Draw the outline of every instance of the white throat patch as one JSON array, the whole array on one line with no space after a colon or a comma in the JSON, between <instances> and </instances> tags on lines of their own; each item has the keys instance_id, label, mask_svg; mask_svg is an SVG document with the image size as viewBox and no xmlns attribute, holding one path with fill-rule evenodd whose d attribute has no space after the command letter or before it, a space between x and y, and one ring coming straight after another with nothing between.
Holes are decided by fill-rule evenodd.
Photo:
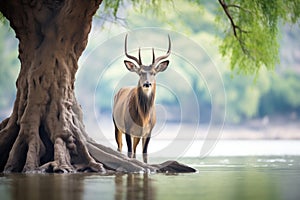
<instances>
[{"instance_id":1,"label":"white throat patch","mask_svg":"<svg viewBox=\"0 0 300 200\"><path fill-rule=\"evenodd\" d=\"M143 87L142 89L143 93L147 95L149 97L151 95L152 91L152 87L148 87L148 88Z\"/></svg>"}]
</instances>

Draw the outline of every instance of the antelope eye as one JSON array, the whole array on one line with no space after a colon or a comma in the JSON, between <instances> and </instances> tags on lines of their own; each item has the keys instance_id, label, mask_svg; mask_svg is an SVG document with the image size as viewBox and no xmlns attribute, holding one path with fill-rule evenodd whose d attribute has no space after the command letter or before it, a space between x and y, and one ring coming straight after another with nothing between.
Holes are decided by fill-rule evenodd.
<instances>
[{"instance_id":1,"label":"antelope eye","mask_svg":"<svg viewBox=\"0 0 300 200\"><path fill-rule=\"evenodd\" d=\"M137 74L141 76L143 73L142 69L141 71L140 69Z\"/></svg>"}]
</instances>

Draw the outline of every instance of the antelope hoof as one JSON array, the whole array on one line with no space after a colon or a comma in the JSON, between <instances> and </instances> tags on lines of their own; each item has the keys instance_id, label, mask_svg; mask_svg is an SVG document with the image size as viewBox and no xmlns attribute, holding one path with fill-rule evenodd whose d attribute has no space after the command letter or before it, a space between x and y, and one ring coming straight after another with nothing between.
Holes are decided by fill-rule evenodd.
<instances>
[{"instance_id":1,"label":"antelope hoof","mask_svg":"<svg viewBox=\"0 0 300 200\"><path fill-rule=\"evenodd\" d=\"M128 152L128 157L131 158L132 158L132 154L133 156L132 152Z\"/></svg>"},{"instance_id":2,"label":"antelope hoof","mask_svg":"<svg viewBox=\"0 0 300 200\"><path fill-rule=\"evenodd\" d=\"M148 155L144 153L143 155L143 159L144 163L148 163Z\"/></svg>"}]
</instances>

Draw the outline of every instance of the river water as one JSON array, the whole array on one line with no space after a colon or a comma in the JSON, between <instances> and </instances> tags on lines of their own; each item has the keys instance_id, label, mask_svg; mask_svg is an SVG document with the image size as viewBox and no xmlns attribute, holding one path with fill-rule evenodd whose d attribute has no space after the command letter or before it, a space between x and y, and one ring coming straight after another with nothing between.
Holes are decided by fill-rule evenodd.
<instances>
[{"instance_id":1,"label":"river water","mask_svg":"<svg viewBox=\"0 0 300 200\"><path fill-rule=\"evenodd\" d=\"M181 200L182 199L221 199L225 200L240 199L262 199L266 200L287 199L300 199L300 156L240 156L222 157L214 156L216 157L196 158L181 158L180 161L196 168L199 172L188 174L128 174L102 175L90 173L82 174L0 174L0 200L26 199L30 200L71 199L75 200L88 199L163 199ZM156 162L161 162L158 158Z\"/></svg>"}]
</instances>

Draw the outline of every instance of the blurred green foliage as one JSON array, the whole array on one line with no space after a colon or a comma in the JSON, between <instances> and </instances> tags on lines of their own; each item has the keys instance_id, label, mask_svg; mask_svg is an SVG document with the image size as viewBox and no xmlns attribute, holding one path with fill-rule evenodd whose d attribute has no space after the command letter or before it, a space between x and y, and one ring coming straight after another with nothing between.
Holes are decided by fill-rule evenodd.
<instances>
[{"instance_id":1,"label":"blurred green foliage","mask_svg":"<svg viewBox=\"0 0 300 200\"><path fill-rule=\"evenodd\" d=\"M300 78L300 74L299 74L289 70L282 73L274 75L270 79L270 87L266 94L261 97L259 108L259 115L290 114L295 114L300 113L300 98L299 94L300 90L300 86L299 82Z\"/></svg>"},{"instance_id":2,"label":"blurred green foliage","mask_svg":"<svg viewBox=\"0 0 300 200\"><path fill-rule=\"evenodd\" d=\"M1 119L5 117L9 114L11 107L15 98L16 90L15 83L19 70L19 60L17 59L18 55L17 48L18 43L16 38L14 38L14 34L12 30L8 28L8 23L3 23L5 24L0 23L0 117Z\"/></svg>"},{"instance_id":3,"label":"blurred green foliage","mask_svg":"<svg viewBox=\"0 0 300 200\"><path fill-rule=\"evenodd\" d=\"M229 17L226 17L225 12L220 9L222 14L218 15L218 19L223 28L225 24L229 25L227 29L224 29L224 39L220 47L220 51L223 56L228 56L230 60L230 65L232 69L236 69L240 72L253 74L258 73L261 67L265 67L269 69L274 69L279 62L279 44L278 40L280 24L283 23L288 23L292 24L297 23L300 15L300 0L275 0L271 2L268 0L227 0L225 4L227 7L225 8ZM232 18L232 23L229 23L228 18ZM233 28L236 32L235 36L233 33ZM226 1L220 0L221 3Z\"/></svg>"},{"instance_id":4,"label":"blurred green foliage","mask_svg":"<svg viewBox=\"0 0 300 200\"><path fill-rule=\"evenodd\" d=\"M215 95L217 99L215 107L221 107L226 100L226 122L231 123L240 123L250 119L268 116L300 114L300 76L298 67L300 62L299 48L295 47L299 39L300 32L299 27L293 30L283 25L273 12L278 12L283 21L295 23L298 17L297 13L300 9L296 10L289 1L282 9L273 10L263 5L268 1L238 1L245 9L249 9L256 14L251 16L238 12L234 15L240 20L236 21L249 31L249 37L244 41L249 51L249 56L256 59L246 59L239 44L230 33L230 28L226 17L222 16L215 22L219 7L218 2L204 1L181 1L173 2L152 1L152 7L148 10L147 4L140 1L134 1L134 7L121 1L105 1L106 8L101 8L117 17L120 10L110 10L114 3L124 7L122 12L126 12L126 27L121 27L116 24L110 25L94 35L91 33L89 43L80 62L80 69L77 75L76 86L76 94L85 111L89 107L93 107L94 112L109 113L111 109L113 93L118 87L136 84L138 77L128 72L123 64L123 56L111 61L111 54L123 48L124 44L113 41L105 46L106 51L96 51L99 44L103 44L105 40L128 30L146 27L156 27L168 29L184 34L207 50L209 57L202 57L199 66L206 66L213 61L217 67L223 80L225 88L219 87L214 87L209 92L203 78L213 83L218 80L218 76L208 69L206 73L207 77L199 77L187 62L174 56L172 58L172 68L181 73L191 86L191 88L184 87L180 81L173 81L174 77L162 73L161 80L172 81L175 93L187 97L179 102L175 95L169 94L161 88L156 103L161 103L175 109L179 103L187 104L186 109L194 110L189 105L189 98L195 94L199 103L201 115L204 119L203 122L209 122L212 110L211 94ZM17 42L12 31L0 24L0 118L2 119L7 116L15 97L15 83L20 64L17 58ZM271 69L279 59L280 55L281 64L277 64L274 72L267 71L263 68L255 66L265 66ZM259 73L251 76L242 76L238 74L242 71L246 72ZM218 94L225 89L227 100L218 98ZM221 53L231 58L220 59L218 47L220 44ZM285 14L287 7L295 11L289 15ZM279 40L278 36L282 29L283 39ZM280 52L278 50L279 44L282 40ZM267 29L263 26L272 23ZM93 28L96 33L99 26ZM194 53L196 57L204 56ZM160 8L157 14L155 8ZM265 20L257 21L261 17ZM122 79L121 86L118 80ZM278 0L278 4L283 3Z\"/></svg>"},{"instance_id":5,"label":"blurred green foliage","mask_svg":"<svg viewBox=\"0 0 300 200\"><path fill-rule=\"evenodd\" d=\"M220 53L223 57L227 57L230 62L231 70L236 69L239 73L250 74L257 74L263 66L269 69L274 69L279 62L279 44L278 40L280 29L279 25L283 23L296 24L300 16L300 0L274 0L271 2L268 0L222 0L210 1L206 0L186 1L162 1L156 0L150 1L130 0L135 8L140 8L140 13L162 18L172 26L177 28L189 26L193 32L198 32L204 27L208 32L207 28L212 26L205 26L206 19L202 16L196 18L194 13L199 13L199 8L204 8L209 11L213 11L213 18L218 22L223 39L219 46ZM113 16L118 17L118 10L127 2L122 0L115 1L107 0L104 3L105 7L104 11L112 13ZM144 20L145 24L149 25L149 18L136 18L137 22Z\"/></svg>"}]
</instances>

